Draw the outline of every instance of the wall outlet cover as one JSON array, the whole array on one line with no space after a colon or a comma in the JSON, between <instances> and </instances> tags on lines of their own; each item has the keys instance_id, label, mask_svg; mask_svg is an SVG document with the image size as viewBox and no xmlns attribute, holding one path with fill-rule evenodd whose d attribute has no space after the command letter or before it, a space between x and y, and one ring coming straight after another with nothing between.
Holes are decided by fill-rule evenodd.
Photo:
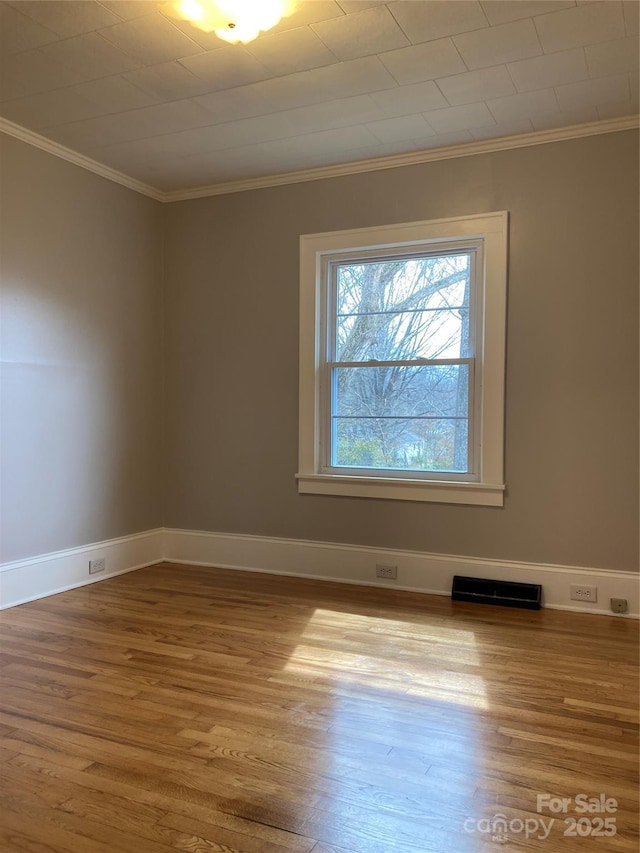
<instances>
[{"instance_id":1,"label":"wall outlet cover","mask_svg":"<svg viewBox=\"0 0 640 853\"><path fill-rule=\"evenodd\" d=\"M376 577L380 578L393 579L397 579L397 565L376 564Z\"/></svg>"},{"instance_id":2,"label":"wall outlet cover","mask_svg":"<svg viewBox=\"0 0 640 853\"><path fill-rule=\"evenodd\" d=\"M105 571L106 567L106 559L104 557L89 561L89 574L94 574Z\"/></svg>"},{"instance_id":3,"label":"wall outlet cover","mask_svg":"<svg viewBox=\"0 0 640 853\"><path fill-rule=\"evenodd\" d=\"M570 586L570 599L572 600L588 602L597 602L597 586L591 585L576 584Z\"/></svg>"}]
</instances>

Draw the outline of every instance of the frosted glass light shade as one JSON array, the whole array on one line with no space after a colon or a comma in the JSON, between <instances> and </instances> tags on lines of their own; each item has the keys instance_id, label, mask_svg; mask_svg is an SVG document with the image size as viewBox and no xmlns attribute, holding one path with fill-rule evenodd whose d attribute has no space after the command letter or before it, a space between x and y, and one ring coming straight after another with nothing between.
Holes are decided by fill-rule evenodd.
<instances>
[{"instance_id":1,"label":"frosted glass light shade","mask_svg":"<svg viewBox=\"0 0 640 853\"><path fill-rule=\"evenodd\" d=\"M255 39L260 33L273 27L284 17L293 11L295 4L294 0L177 0L172 6L172 11L179 17L187 20L200 29L209 32L214 32L220 38L231 43L241 42L246 43Z\"/></svg>"}]
</instances>

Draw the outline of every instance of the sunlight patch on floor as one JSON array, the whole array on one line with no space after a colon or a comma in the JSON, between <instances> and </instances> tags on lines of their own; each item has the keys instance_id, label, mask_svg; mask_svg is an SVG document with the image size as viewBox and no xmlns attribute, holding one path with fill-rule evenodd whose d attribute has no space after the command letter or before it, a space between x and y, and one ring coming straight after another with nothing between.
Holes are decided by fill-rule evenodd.
<instances>
[{"instance_id":1,"label":"sunlight patch on floor","mask_svg":"<svg viewBox=\"0 0 640 853\"><path fill-rule=\"evenodd\" d=\"M329 680L340 685L353 685L415 696L441 703L450 703L478 709L488 709L484 679L478 675L445 669L430 662L430 645L447 646L447 640L458 647L464 643L464 663L470 667L479 667L480 663L473 632L439 626L424 626L424 633L416 623L317 609L311 617L284 669L285 673L308 681ZM322 638L322 627L342 630L341 650L334 648ZM371 638L371 651L366 649L367 633ZM350 645L358 647L353 652L345 649Z\"/></svg>"}]
</instances>

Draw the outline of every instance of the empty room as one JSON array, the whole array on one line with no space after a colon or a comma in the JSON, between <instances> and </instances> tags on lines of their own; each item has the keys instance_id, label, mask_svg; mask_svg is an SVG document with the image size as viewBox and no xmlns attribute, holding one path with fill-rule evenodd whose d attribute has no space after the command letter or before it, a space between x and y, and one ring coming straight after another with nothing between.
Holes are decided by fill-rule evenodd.
<instances>
[{"instance_id":1,"label":"empty room","mask_svg":"<svg viewBox=\"0 0 640 853\"><path fill-rule=\"evenodd\" d=\"M0 852L13 853L492 853L502 851L632 853L638 844L639 394L639 197L638 0L11 0L0 7Z\"/></svg>"}]
</instances>

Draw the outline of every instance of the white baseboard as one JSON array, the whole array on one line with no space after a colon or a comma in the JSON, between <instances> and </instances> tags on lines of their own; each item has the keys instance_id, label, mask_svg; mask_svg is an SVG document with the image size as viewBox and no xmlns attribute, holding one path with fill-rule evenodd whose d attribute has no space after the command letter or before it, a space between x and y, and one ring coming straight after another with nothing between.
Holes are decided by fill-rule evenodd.
<instances>
[{"instance_id":1,"label":"white baseboard","mask_svg":"<svg viewBox=\"0 0 640 853\"><path fill-rule=\"evenodd\" d=\"M185 564L218 567L381 587L439 595L450 595L453 575L458 575L543 584L543 607L612 616L609 604L609 598L627 598L629 609L627 616L639 617L639 578L635 573L555 565L516 562L299 540L271 538L258 536L164 529L164 560ZM590 584L598 587L598 602L573 602L569 597L570 584ZM374 576L376 562L398 566L398 579L394 581L381 581Z\"/></svg>"},{"instance_id":2,"label":"white baseboard","mask_svg":"<svg viewBox=\"0 0 640 853\"><path fill-rule=\"evenodd\" d=\"M543 604L546 608L610 615L609 598L622 598L628 601L630 617L639 617L639 576L630 572L496 560L301 540L159 528L128 536L0 565L0 610L164 561L372 586L449 596L454 574L543 584ZM590 584L598 587L598 602L573 602L569 597L570 584ZM398 580L385 581L375 578L375 563L398 565ZM106 572L88 576L89 559L106 558Z\"/></svg>"},{"instance_id":3,"label":"white baseboard","mask_svg":"<svg viewBox=\"0 0 640 853\"><path fill-rule=\"evenodd\" d=\"M163 530L161 528L128 536L17 561L0 564L0 610L128 572L162 561L163 557ZM106 571L93 575L88 574L89 561L102 557L106 560Z\"/></svg>"}]
</instances>

